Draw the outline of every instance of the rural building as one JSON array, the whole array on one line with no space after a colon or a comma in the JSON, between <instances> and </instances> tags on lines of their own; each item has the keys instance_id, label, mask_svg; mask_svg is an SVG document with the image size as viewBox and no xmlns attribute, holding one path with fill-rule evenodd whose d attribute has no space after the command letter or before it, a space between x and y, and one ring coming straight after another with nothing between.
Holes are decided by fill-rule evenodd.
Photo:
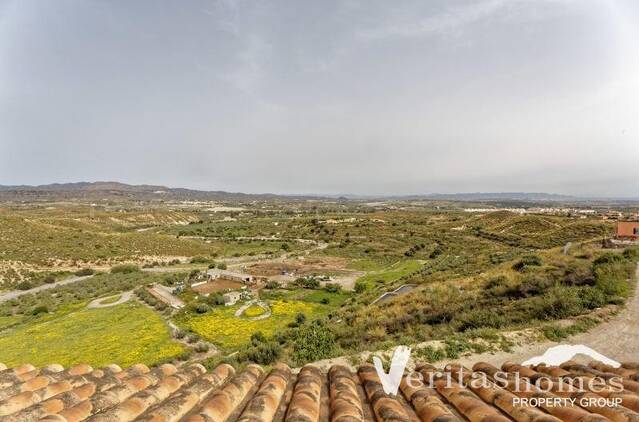
<instances>
[{"instance_id":1,"label":"rural building","mask_svg":"<svg viewBox=\"0 0 639 422\"><path fill-rule=\"evenodd\" d=\"M185 306L184 302L176 296L175 297L174 292L178 288L172 289L163 285L155 283L152 287L147 287L147 291L158 300L176 309L180 309Z\"/></svg>"},{"instance_id":2,"label":"rural building","mask_svg":"<svg viewBox=\"0 0 639 422\"><path fill-rule=\"evenodd\" d=\"M617 226L617 238L622 239L639 239L639 221L618 221Z\"/></svg>"},{"instance_id":3,"label":"rural building","mask_svg":"<svg viewBox=\"0 0 639 422\"><path fill-rule=\"evenodd\" d=\"M208 271L209 280L221 279L240 282L246 285L255 285L259 283L263 283L267 281L267 278L265 277L256 276L239 272L228 271L227 270L212 269Z\"/></svg>"},{"instance_id":4,"label":"rural building","mask_svg":"<svg viewBox=\"0 0 639 422\"><path fill-rule=\"evenodd\" d=\"M223 297L225 306L231 306L235 304L239 301L241 300L242 293L238 291L232 291L234 292L230 292L223 294Z\"/></svg>"},{"instance_id":5,"label":"rural building","mask_svg":"<svg viewBox=\"0 0 639 422\"><path fill-rule=\"evenodd\" d=\"M605 213L602 216L604 220L619 220L623 218L623 213L618 211L609 211Z\"/></svg>"}]
</instances>

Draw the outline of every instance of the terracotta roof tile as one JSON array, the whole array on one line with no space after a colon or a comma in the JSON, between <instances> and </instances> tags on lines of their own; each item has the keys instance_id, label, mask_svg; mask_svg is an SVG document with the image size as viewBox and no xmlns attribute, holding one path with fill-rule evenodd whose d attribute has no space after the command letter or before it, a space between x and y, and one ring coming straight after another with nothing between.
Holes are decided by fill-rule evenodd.
<instances>
[{"instance_id":1,"label":"terracotta roof tile","mask_svg":"<svg viewBox=\"0 0 639 422\"><path fill-rule=\"evenodd\" d=\"M223 364L208 372L199 364L180 367L168 364L153 368L138 364L123 370L116 365L95 369L88 365L78 365L66 370L57 364L37 369L28 363L11 369L0 363L0 422L152 421L157 422L199 421L210 422L361 422L368 421L391 422L497 422L514 420L520 422L639 422L639 363L624 363L619 369L593 360L587 365L569 361L559 366L538 365L530 367L508 362L500 368L478 361L472 369L453 364L441 367L425 364L404 375L398 396L392 396L385 393L374 367L368 364L360 366L356 372L339 364L324 372L312 365L305 366L296 375L286 365L278 364L268 371L256 365L250 365L237 373L231 366ZM559 406L550 401L537 403L537 407L518 405L516 400L537 399L559 400ZM596 402L602 399L618 399L620 406Z\"/></svg>"}]
</instances>

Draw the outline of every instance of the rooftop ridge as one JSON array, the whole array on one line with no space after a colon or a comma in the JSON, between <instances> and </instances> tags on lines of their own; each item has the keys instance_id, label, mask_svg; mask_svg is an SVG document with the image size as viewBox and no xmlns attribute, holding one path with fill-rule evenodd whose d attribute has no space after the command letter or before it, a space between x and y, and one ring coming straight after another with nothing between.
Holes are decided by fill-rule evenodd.
<instances>
[{"instance_id":1,"label":"rooftop ridge","mask_svg":"<svg viewBox=\"0 0 639 422\"><path fill-rule=\"evenodd\" d=\"M351 422L378 421L399 422L450 422L468 420L472 422L578 422L605 422L610 421L639 422L639 362L623 362L618 367L592 359L586 364L571 360L552 366L541 362L527 365L505 361L500 368L485 362L477 362L470 368L453 363L438 367L427 363L418 364L414 371L405 372L397 395L385 394L374 365L363 364L354 371L343 365L335 365L324 371L312 364L306 365L296 375L287 365L279 363L270 368L252 364L237 370L224 362L209 371L199 363L178 367L167 363L153 368L140 364L123 369L116 365L95 369L88 365L77 365L66 369L56 364L40 368L27 364L9 367L0 363L0 422L54 421L61 422L153 421L172 422L183 421L194 422L229 421L252 422Z\"/></svg>"}]
</instances>

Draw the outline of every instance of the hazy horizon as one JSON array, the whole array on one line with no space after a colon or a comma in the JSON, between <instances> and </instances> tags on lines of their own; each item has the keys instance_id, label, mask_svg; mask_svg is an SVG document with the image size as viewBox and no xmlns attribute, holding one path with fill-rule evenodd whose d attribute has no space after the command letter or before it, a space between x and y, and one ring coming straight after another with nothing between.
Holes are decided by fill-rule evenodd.
<instances>
[{"instance_id":1,"label":"hazy horizon","mask_svg":"<svg viewBox=\"0 0 639 422\"><path fill-rule=\"evenodd\" d=\"M355 0L316 2L274 1L145 1L131 2L0 0L0 185L32 185L100 180L246 193L396 195L487 192L539 192L588 197L639 197L639 3L629 0L519 0L363 2Z\"/></svg>"},{"instance_id":2,"label":"hazy horizon","mask_svg":"<svg viewBox=\"0 0 639 422\"><path fill-rule=\"evenodd\" d=\"M597 196L575 195L553 192L517 191L486 191L432 192L418 192L399 194L372 194L353 192L328 192L324 193L310 192L297 192L279 193L268 191L251 192L239 191L233 191L221 188L214 190L229 193L264 195L299 196L334 197L343 196L353 198L369 198L373 199L378 198L433 196L444 195L456 196L485 195L500 195L504 196L513 195L526 195L530 196L539 195L572 197L576 199L592 200L622 200L639 201L639 196L625 195L627 196ZM22 184L12 185L0 184L0 187L5 188L17 187L18 188L38 188L49 187L53 185L78 184L89 183L89 184L100 183L123 183L132 186L140 186L161 187L171 189L181 189L206 191L215 191L206 189L198 189L187 186L177 185L162 185L151 183L130 184L114 180L101 180L89 181L83 180L81 181L56 182L34 185Z\"/></svg>"}]
</instances>

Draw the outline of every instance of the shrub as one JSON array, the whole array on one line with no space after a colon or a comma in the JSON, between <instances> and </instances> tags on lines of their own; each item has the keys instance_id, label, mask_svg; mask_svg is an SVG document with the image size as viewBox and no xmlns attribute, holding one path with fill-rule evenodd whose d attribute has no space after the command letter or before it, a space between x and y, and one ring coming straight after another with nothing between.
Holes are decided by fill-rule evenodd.
<instances>
[{"instance_id":1,"label":"shrub","mask_svg":"<svg viewBox=\"0 0 639 422\"><path fill-rule=\"evenodd\" d=\"M443 252L443 251L440 245L438 243L428 257L431 259L434 259L441 255Z\"/></svg>"},{"instance_id":2,"label":"shrub","mask_svg":"<svg viewBox=\"0 0 639 422\"><path fill-rule=\"evenodd\" d=\"M333 293L337 293L341 291L342 288L340 284L336 283L327 283L324 288L327 292Z\"/></svg>"},{"instance_id":3,"label":"shrub","mask_svg":"<svg viewBox=\"0 0 639 422\"><path fill-rule=\"evenodd\" d=\"M502 316L490 309L477 309L461 314L457 319L459 322L459 331L465 331L471 329L475 329L487 327L490 328L500 328L507 324L507 320Z\"/></svg>"},{"instance_id":4,"label":"shrub","mask_svg":"<svg viewBox=\"0 0 639 422\"><path fill-rule=\"evenodd\" d=\"M22 281L15 287L19 290L28 290L32 288L33 287L31 283L27 281Z\"/></svg>"},{"instance_id":5,"label":"shrub","mask_svg":"<svg viewBox=\"0 0 639 422\"><path fill-rule=\"evenodd\" d=\"M574 264L567 267L565 271L563 282L568 285L576 286L585 285L593 285L595 281L593 273L589 266L581 265L574 265Z\"/></svg>"},{"instance_id":6,"label":"shrub","mask_svg":"<svg viewBox=\"0 0 639 422\"><path fill-rule=\"evenodd\" d=\"M446 353L443 349L439 348L435 348L432 346L427 346L417 350L417 355L425 360L425 362L432 363L436 363L434 362L440 361L446 358Z\"/></svg>"},{"instance_id":7,"label":"shrub","mask_svg":"<svg viewBox=\"0 0 639 422\"><path fill-rule=\"evenodd\" d=\"M191 264L205 264L209 262L210 261L206 258L201 256L197 256L190 259L190 261Z\"/></svg>"},{"instance_id":8,"label":"shrub","mask_svg":"<svg viewBox=\"0 0 639 422\"><path fill-rule=\"evenodd\" d=\"M249 360L258 364L265 365L271 364L280 359L282 352L281 346L275 342L264 342L266 343L261 343L248 349L242 356L243 360Z\"/></svg>"},{"instance_id":9,"label":"shrub","mask_svg":"<svg viewBox=\"0 0 639 422\"><path fill-rule=\"evenodd\" d=\"M606 264L610 264L623 262L624 258L623 255L612 252L605 252L605 253L596 258L593 262L594 267L600 266Z\"/></svg>"},{"instance_id":10,"label":"shrub","mask_svg":"<svg viewBox=\"0 0 639 422\"><path fill-rule=\"evenodd\" d=\"M199 353L204 353L209 351L209 345L205 343L199 343L195 346L194 350Z\"/></svg>"},{"instance_id":11,"label":"shrub","mask_svg":"<svg viewBox=\"0 0 639 422\"><path fill-rule=\"evenodd\" d=\"M630 286L626 279L628 275L623 266L623 264L618 263L601 265L595 267L595 286L600 289L608 296L615 296L628 297L631 291Z\"/></svg>"},{"instance_id":12,"label":"shrub","mask_svg":"<svg viewBox=\"0 0 639 422\"><path fill-rule=\"evenodd\" d=\"M296 333L293 344L292 358L296 364L302 365L306 363L331 357L336 353L337 349L334 333L327 327L321 324L311 324L301 327Z\"/></svg>"},{"instance_id":13,"label":"shrub","mask_svg":"<svg viewBox=\"0 0 639 422\"><path fill-rule=\"evenodd\" d=\"M465 352L470 351L471 347L470 343L466 339L462 338L457 338L453 337L445 340L445 345L444 350L448 359L457 359Z\"/></svg>"},{"instance_id":14,"label":"shrub","mask_svg":"<svg viewBox=\"0 0 639 422\"><path fill-rule=\"evenodd\" d=\"M542 274L532 274L524 277L520 283L518 289L518 291L522 297L531 296L535 296L543 293L555 284L554 281L547 276Z\"/></svg>"},{"instance_id":15,"label":"shrub","mask_svg":"<svg viewBox=\"0 0 639 422\"><path fill-rule=\"evenodd\" d=\"M537 318L542 319L561 319L580 314L583 310L582 302L577 289L558 286L553 288L538 299L538 309Z\"/></svg>"},{"instance_id":16,"label":"shrub","mask_svg":"<svg viewBox=\"0 0 639 422\"><path fill-rule=\"evenodd\" d=\"M217 265L217 267L218 269L225 270L227 269L227 265L224 263L222 262Z\"/></svg>"},{"instance_id":17,"label":"shrub","mask_svg":"<svg viewBox=\"0 0 639 422\"><path fill-rule=\"evenodd\" d=\"M558 342L566 338L569 334L567 330L557 325L550 325L542 329L542 332L546 338L552 341Z\"/></svg>"},{"instance_id":18,"label":"shrub","mask_svg":"<svg viewBox=\"0 0 639 422\"><path fill-rule=\"evenodd\" d=\"M542 266L542 260L539 256L535 255L524 255L518 262L514 264L512 268L517 271L521 272L526 270L527 268L537 266Z\"/></svg>"},{"instance_id":19,"label":"shrub","mask_svg":"<svg viewBox=\"0 0 639 422\"><path fill-rule=\"evenodd\" d=\"M217 306L224 305L224 299L221 293L214 293L216 294L211 294L207 297L206 301L209 305L213 306Z\"/></svg>"},{"instance_id":20,"label":"shrub","mask_svg":"<svg viewBox=\"0 0 639 422\"><path fill-rule=\"evenodd\" d=\"M252 345L256 346L261 343L266 342L267 340L266 336L260 331L255 331L251 336L250 340Z\"/></svg>"},{"instance_id":21,"label":"shrub","mask_svg":"<svg viewBox=\"0 0 639 422\"><path fill-rule=\"evenodd\" d=\"M586 317L587 318L582 318L573 323L573 324L566 327L562 327L558 325L551 325L543 328L542 332L549 340L554 341L560 341L572 335L587 331L591 328L596 325L596 322L590 318Z\"/></svg>"},{"instance_id":22,"label":"shrub","mask_svg":"<svg viewBox=\"0 0 639 422\"><path fill-rule=\"evenodd\" d=\"M51 284L55 283L56 280L54 276L50 275L47 275L43 280L43 282L47 284Z\"/></svg>"},{"instance_id":23,"label":"shrub","mask_svg":"<svg viewBox=\"0 0 639 422\"><path fill-rule=\"evenodd\" d=\"M510 296L514 295L517 291L517 286L513 286L509 279L505 276L501 275L499 276L493 277L487 280L484 286L486 293L490 295L495 297L506 296Z\"/></svg>"},{"instance_id":24,"label":"shrub","mask_svg":"<svg viewBox=\"0 0 639 422\"><path fill-rule=\"evenodd\" d=\"M307 317L306 319L305 313L304 315L302 312L296 314L295 319L296 323L301 325L302 324L305 322L306 322Z\"/></svg>"},{"instance_id":25,"label":"shrub","mask_svg":"<svg viewBox=\"0 0 639 422\"><path fill-rule=\"evenodd\" d=\"M203 303L200 303L196 305L195 309L196 313L201 314L203 314L209 311L210 310L209 306Z\"/></svg>"},{"instance_id":26,"label":"shrub","mask_svg":"<svg viewBox=\"0 0 639 422\"><path fill-rule=\"evenodd\" d=\"M624 258L630 261L638 261L639 259L639 248L628 248L624 250L623 255Z\"/></svg>"},{"instance_id":27,"label":"shrub","mask_svg":"<svg viewBox=\"0 0 639 422\"><path fill-rule=\"evenodd\" d=\"M87 276L92 275L96 272L91 268L84 268L79 270L74 273L77 276Z\"/></svg>"},{"instance_id":28,"label":"shrub","mask_svg":"<svg viewBox=\"0 0 639 422\"><path fill-rule=\"evenodd\" d=\"M117 265L111 268L111 271L110 269L111 274L127 274L137 272L141 271L140 270L138 266L133 264L120 264L122 265Z\"/></svg>"},{"instance_id":29,"label":"shrub","mask_svg":"<svg viewBox=\"0 0 639 422\"><path fill-rule=\"evenodd\" d=\"M265 284L265 288L268 289L272 290L277 289L281 287L281 285L279 282L275 281L269 281Z\"/></svg>"},{"instance_id":30,"label":"shrub","mask_svg":"<svg viewBox=\"0 0 639 422\"><path fill-rule=\"evenodd\" d=\"M593 309L601 307L608 303L608 298L604 292L598 288L586 287L581 290L580 296L582 301L582 305L587 309Z\"/></svg>"},{"instance_id":31,"label":"shrub","mask_svg":"<svg viewBox=\"0 0 639 422\"><path fill-rule=\"evenodd\" d=\"M295 284L303 288L310 289L316 289L320 287L320 282L314 278L299 278L295 280Z\"/></svg>"},{"instance_id":32,"label":"shrub","mask_svg":"<svg viewBox=\"0 0 639 422\"><path fill-rule=\"evenodd\" d=\"M367 284L363 281L357 280L354 287L354 291L357 293L363 293L367 288Z\"/></svg>"},{"instance_id":33,"label":"shrub","mask_svg":"<svg viewBox=\"0 0 639 422\"><path fill-rule=\"evenodd\" d=\"M32 316L33 314L34 316L42 313L48 313L48 307L44 305L40 305L40 306L35 307L32 312Z\"/></svg>"}]
</instances>

